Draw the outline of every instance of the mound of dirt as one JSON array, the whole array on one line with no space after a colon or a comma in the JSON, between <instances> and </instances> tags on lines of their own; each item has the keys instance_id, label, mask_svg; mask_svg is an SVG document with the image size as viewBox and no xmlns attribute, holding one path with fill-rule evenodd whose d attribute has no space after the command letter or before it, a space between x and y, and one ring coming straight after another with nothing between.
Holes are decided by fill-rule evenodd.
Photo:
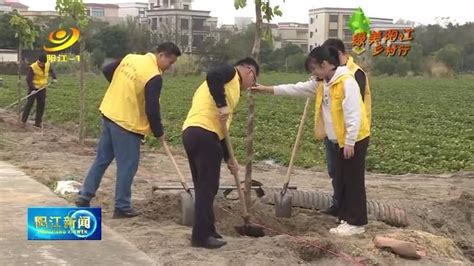
<instances>
[{"instance_id":1,"label":"mound of dirt","mask_svg":"<svg viewBox=\"0 0 474 266\"><path fill-rule=\"evenodd\" d=\"M331 257L338 253L333 242L324 237L328 235L328 229L336 225L334 219L320 214L314 211L301 209L295 209L291 218L281 218L275 217L273 206L263 203L258 199L254 199L249 210L251 217L251 222L256 225L263 227L266 235L272 237L283 235L290 235L287 241L280 240L281 244L285 243L299 254L300 258L306 261L312 261L320 259L324 257ZM179 200L179 194L155 192L147 200L136 203L136 207L142 211L144 217L159 222L172 221L179 224L181 217L181 208ZM237 237L241 237L236 231L234 227L239 226L244 224L241 214L241 203L237 200L228 200L221 196L217 196L215 201L214 208L216 220L216 226L219 232L226 236Z\"/></svg>"},{"instance_id":2,"label":"mound of dirt","mask_svg":"<svg viewBox=\"0 0 474 266\"><path fill-rule=\"evenodd\" d=\"M465 257L474 263L474 237L473 233L474 227L474 195L463 190L459 197L446 201L441 201L436 204L431 206L428 211L426 211L423 218L433 227L436 233L440 233L454 240L454 242L462 251Z\"/></svg>"},{"instance_id":3,"label":"mound of dirt","mask_svg":"<svg viewBox=\"0 0 474 266\"><path fill-rule=\"evenodd\" d=\"M333 218L320 214L314 211L301 209L294 209L293 214L291 218L281 218L275 217L273 206L261 202L257 199L255 199L249 209L252 222L265 228L266 235L272 236L284 234L293 235L304 235L310 233L317 233L323 235L327 235L328 229L336 225ZM171 220L179 224L181 217L180 195L176 193L167 193L155 192L147 200L137 202L136 207L143 211L143 215L148 218L157 221L167 221ZM241 215L241 203L237 200L228 200L221 196L217 196L215 201L214 208L216 220L216 225L223 234L231 236L238 236L238 234L233 227L244 223Z\"/></svg>"},{"instance_id":4,"label":"mound of dirt","mask_svg":"<svg viewBox=\"0 0 474 266\"><path fill-rule=\"evenodd\" d=\"M474 226L474 195L465 191L461 193L459 198L450 201L444 205L444 209L446 210L445 215L454 219L460 222L455 228L449 228L450 233L456 233L453 235L459 235L460 232L464 237L460 238L452 237L455 239L456 243L461 249L466 257L472 262L474 262L474 238L473 234Z\"/></svg>"},{"instance_id":5,"label":"mound of dirt","mask_svg":"<svg viewBox=\"0 0 474 266\"><path fill-rule=\"evenodd\" d=\"M434 261L439 261L442 259L449 259L457 261L465 261L462 251L459 249L454 241L448 238L441 236L434 235L430 233L422 231L412 230L401 230L390 233L384 235L384 236L413 243L417 245L417 250L424 252L426 252L426 257Z\"/></svg>"},{"instance_id":6,"label":"mound of dirt","mask_svg":"<svg viewBox=\"0 0 474 266\"><path fill-rule=\"evenodd\" d=\"M181 209L179 201L179 194L167 193L153 193L150 198L144 201L138 201L135 205L136 208L140 210L145 218L159 222L167 221L171 221L179 224L181 219Z\"/></svg>"},{"instance_id":7,"label":"mound of dirt","mask_svg":"<svg viewBox=\"0 0 474 266\"><path fill-rule=\"evenodd\" d=\"M344 258L348 261L357 261L356 257L363 257L365 263L374 264L377 260L375 255L385 252L375 249L369 240L371 235L359 237L359 245L348 245L338 238L331 237L327 230L335 226L335 219L312 210L294 208L292 218L279 218L275 216L274 206L263 203L258 199L254 199L249 210L252 223L263 227L267 236L277 237L279 244L288 246L301 259L307 262L313 262L336 257ZM464 261L467 254L458 248L459 244L448 238L421 231L396 229L397 231L383 235L397 239L408 241L417 245L419 249L427 252L427 259L435 261L447 260L454 261ZM143 211L143 217L159 222L172 221L179 224L181 217L181 209L179 201L179 194L155 192L147 200L136 203L137 208ZM244 224L241 215L241 203L236 200L229 200L219 195L214 205L214 210L216 218L216 226L222 234L231 237L240 237L234 227ZM464 193L460 198L450 203L452 207L456 206L463 209L471 203L472 196ZM383 228L388 229L389 227L381 223L374 223L373 229L377 230ZM385 256L392 256L394 260L396 256L386 254Z\"/></svg>"},{"instance_id":8,"label":"mound of dirt","mask_svg":"<svg viewBox=\"0 0 474 266\"><path fill-rule=\"evenodd\" d=\"M306 236L304 240L299 240L293 239L288 242L294 251L296 251L300 258L308 262L317 261L326 258L334 253L338 256L345 256L345 254L338 254L337 247L333 242L326 239L322 239L318 237L310 237ZM347 259L352 260L352 257Z\"/></svg>"}]
</instances>

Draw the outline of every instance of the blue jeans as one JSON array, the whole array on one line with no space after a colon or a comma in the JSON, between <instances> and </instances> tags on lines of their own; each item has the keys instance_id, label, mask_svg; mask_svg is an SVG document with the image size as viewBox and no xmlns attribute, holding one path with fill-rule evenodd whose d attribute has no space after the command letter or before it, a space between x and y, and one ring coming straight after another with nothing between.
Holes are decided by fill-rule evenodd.
<instances>
[{"instance_id":1,"label":"blue jeans","mask_svg":"<svg viewBox=\"0 0 474 266\"><path fill-rule=\"evenodd\" d=\"M336 167L336 160L338 155L339 149L339 148L338 144L331 141L327 138L325 138L324 141L328 173L329 175L332 180L333 194L333 204L336 208L337 207L338 189L338 183L336 177L335 179Z\"/></svg>"},{"instance_id":2,"label":"blue jeans","mask_svg":"<svg viewBox=\"0 0 474 266\"><path fill-rule=\"evenodd\" d=\"M115 194L115 208L124 211L128 211L132 209L131 204L131 188L133 180L138 168L140 151L141 135L136 134L126 130L116 124L107 118L103 118L102 130L96 158L89 171L85 179L82 187L79 193L80 197L89 201L93 198L100 185L101 180L107 168L115 157L117 168L117 172Z\"/></svg>"}]
</instances>

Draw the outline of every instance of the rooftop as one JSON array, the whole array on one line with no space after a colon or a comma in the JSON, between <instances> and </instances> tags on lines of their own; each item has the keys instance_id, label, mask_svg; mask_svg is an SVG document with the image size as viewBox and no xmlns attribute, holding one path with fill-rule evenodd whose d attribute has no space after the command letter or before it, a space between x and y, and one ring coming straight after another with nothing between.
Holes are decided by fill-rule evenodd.
<instances>
[{"instance_id":1,"label":"rooftop","mask_svg":"<svg viewBox=\"0 0 474 266\"><path fill-rule=\"evenodd\" d=\"M331 12L335 12L348 13L353 12L358 9L356 8L345 8L327 7L323 7L321 8L317 8L311 9L310 8L309 13L320 13Z\"/></svg>"},{"instance_id":2,"label":"rooftop","mask_svg":"<svg viewBox=\"0 0 474 266\"><path fill-rule=\"evenodd\" d=\"M85 3L85 6L88 7L95 7L110 8L114 8L118 9L120 7L117 5L113 4L109 4L93 3Z\"/></svg>"},{"instance_id":3,"label":"rooftop","mask_svg":"<svg viewBox=\"0 0 474 266\"><path fill-rule=\"evenodd\" d=\"M149 15L150 14L175 14L179 14L188 15L186 14L192 15L209 16L209 15L211 11L204 10L200 10L182 9L151 9L147 11Z\"/></svg>"},{"instance_id":4,"label":"rooftop","mask_svg":"<svg viewBox=\"0 0 474 266\"><path fill-rule=\"evenodd\" d=\"M18 2L5 2L4 5L9 6L12 8L17 8L24 9L24 8L28 9L29 6L23 4Z\"/></svg>"}]
</instances>

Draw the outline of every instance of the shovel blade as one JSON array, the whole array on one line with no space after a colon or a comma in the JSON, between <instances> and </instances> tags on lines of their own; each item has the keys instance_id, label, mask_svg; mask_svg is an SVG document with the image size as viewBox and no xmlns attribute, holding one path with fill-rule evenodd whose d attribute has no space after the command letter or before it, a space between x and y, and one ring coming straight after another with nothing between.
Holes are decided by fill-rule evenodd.
<instances>
[{"instance_id":1,"label":"shovel blade","mask_svg":"<svg viewBox=\"0 0 474 266\"><path fill-rule=\"evenodd\" d=\"M182 214L181 220L181 224L185 226L193 226L194 214L194 201L192 195L189 193L185 192L180 194L180 199Z\"/></svg>"},{"instance_id":2,"label":"shovel blade","mask_svg":"<svg viewBox=\"0 0 474 266\"><path fill-rule=\"evenodd\" d=\"M292 213L292 197L293 196L288 193L283 194L281 193L275 193L274 195L274 199L275 205L274 203L276 217L290 218Z\"/></svg>"}]
</instances>

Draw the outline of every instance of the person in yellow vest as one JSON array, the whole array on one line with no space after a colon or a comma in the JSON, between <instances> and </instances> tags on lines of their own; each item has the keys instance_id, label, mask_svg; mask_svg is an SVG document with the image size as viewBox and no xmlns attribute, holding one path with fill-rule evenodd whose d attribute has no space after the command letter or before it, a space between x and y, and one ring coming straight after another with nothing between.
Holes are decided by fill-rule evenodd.
<instances>
[{"instance_id":1,"label":"person in yellow vest","mask_svg":"<svg viewBox=\"0 0 474 266\"><path fill-rule=\"evenodd\" d=\"M341 224L329 232L341 235L359 234L365 232L365 226L367 222L366 195L365 186L365 158L369 142L370 130L370 125L365 106L360 93L360 88L348 66L341 66L338 50L328 45L323 45L313 49L308 56L307 65L315 76L320 77L321 81L314 79L307 82L315 86L312 90L305 83L298 83L294 86L283 85L271 87L263 86L253 86L254 91L269 92L280 95L286 95L312 97L316 97L315 124L315 138L323 140L327 138L336 148L334 153L328 157L332 162L333 179L337 180L335 190L337 205L338 203L337 214Z\"/></svg>"},{"instance_id":2,"label":"person in yellow vest","mask_svg":"<svg viewBox=\"0 0 474 266\"><path fill-rule=\"evenodd\" d=\"M331 38L322 43L324 45L331 46L338 51L339 58L341 65L346 66L354 77L359 87L361 96L364 103L370 129L371 121L371 93L368 78L364 70L354 62L354 58L350 55L346 53L345 47L343 41L339 39ZM332 180L333 190L333 205L323 212L332 215L337 216L338 212L338 200L341 190L338 184L340 181L335 178L335 163L337 152L339 148L338 145L331 141L326 137L324 141L328 165L332 165L327 169L333 172L329 174Z\"/></svg>"},{"instance_id":3,"label":"person in yellow vest","mask_svg":"<svg viewBox=\"0 0 474 266\"><path fill-rule=\"evenodd\" d=\"M349 70L354 76L359 87L362 98L363 99L370 126L371 118L371 96L369 82L365 72L362 68L355 63L353 58L346 53L344 43L339 39L329 39L324 42L324 45L330 46L338 50L339 58L342 66L347 66ZM307 82L299 82L295 84L286 84L274 86L269 86L259 85L252 88L255 91L268 92L273 93L276 95L292 95L310 97L314 97L318 83L315 77L314 69L315 67L314 61L310 55L306 62L306 69L314 75ZM338 181L335 177L335 161L339 146L325 137L324 142L328 174L332 181L333 193L333 201L331 206L322 212L338 217L338 208L337 199L339 195Z\"/></svg>"},{"instance_id":4,"label":"person in yellow vest","mask_svg":"<svg viewBox=\"0 0 474 266\"><path fill-rule=\"evenodd\" d=\"M365 160L370 138L370 125L365 106L361 96L360 89L350 69L346 66L340 66L338 50L330 46L323 46L315 48L313 55L316 75L324 80L318 87L316 92L315 119L315 137L320 140L325 138L338 145L338 149L335 162L335 178L337 182L337 191L338 217L341 223L338 227L332 228L329 232L341 235L350 235L364 233L367 222L367 215L365 181Z\"/></svg>"},{"instance_id":5,"label":"person in yellow vest","mask_svg":"<svg viewBox=\"0 0 474 266\"><path fill-rule=\"evenodd\" d=\"M115 157L117 167L114 218L130 218L140 214L132 208L131 199L131 188L134 176L138 168L141 142L144 136L153 135L163 141L164 133L161 120L159 99L162 88L162 73L175 63L181 53L178 47L173 43L167 42L159 45L154 53L148 53L144 55L128 54L122 59L105 66L103 70L104 75L110 83L99 109L102 115L102 130L96 158L89 171L79 192L79 196L75 203L77 207L89 207L91 200L95 195L105 171Z\"/></svg>"},{"instance_id":6,"label":"person in yellow vest","mask_svg":"<svg viewBox=\"0 0 474 266\"><path fill-rule=\"evenodd\" d=\"M219 187L220 171L220 166L223 158L225 160L231 173L238 173L238 162L229 159L228 153L225 144L223 128L229 129L234 111L239 101L241 90L255 85L259 70L259 66L253 58L246 58L237 62L235 66L227 65L221 66L209 71L205 80L196 91L193 97L192 105L182 128L182 139L188 157L195 190L195 212L191 243L195 247L202 247L211 249L223 246L226 242L219 239L223 237L217 233L214 223L213 201Z\"/></svg>"},{"instance_id":7,"label":"person in yellow vest","mask_svg":"<svg viewBox=\"0 0 474 266\"><path fill-rule=\"evenodd\" d=\"M331 46L337 50L341 64L348 67L349 71L353 74L355 79L359 86L361 95L364 102L364 106L365 106L370 126L371 122L371 92L369 84L368 78L365 71L359 65L355 63L354 59L351 55L346 53L345 46L342 40L333 38L330 38L323 43L323 45Z\"/></svg>"},{"instance_id":8,"label":"person in yellow vest","mask_svg":"<svg viewBox=\"0 0 474 266\"><path fill-rule=\"evenodd\" d=\"M31 111L31 109L36 99L36 113L35 122L34 126L38 128L42 128L42 118L44 113L46 101L46 87L48 83L49 74L51 75L55 84L57 82L56 75L51 65L47 60L47 56L44 54L40 54L35 63L31 64L29 68L26 76L26 80L28 87L28 95L35 91L37 92L29 97L23 111L21 120L23 124L27 125L26 124Z\"/></svg>"}]
</instances>

